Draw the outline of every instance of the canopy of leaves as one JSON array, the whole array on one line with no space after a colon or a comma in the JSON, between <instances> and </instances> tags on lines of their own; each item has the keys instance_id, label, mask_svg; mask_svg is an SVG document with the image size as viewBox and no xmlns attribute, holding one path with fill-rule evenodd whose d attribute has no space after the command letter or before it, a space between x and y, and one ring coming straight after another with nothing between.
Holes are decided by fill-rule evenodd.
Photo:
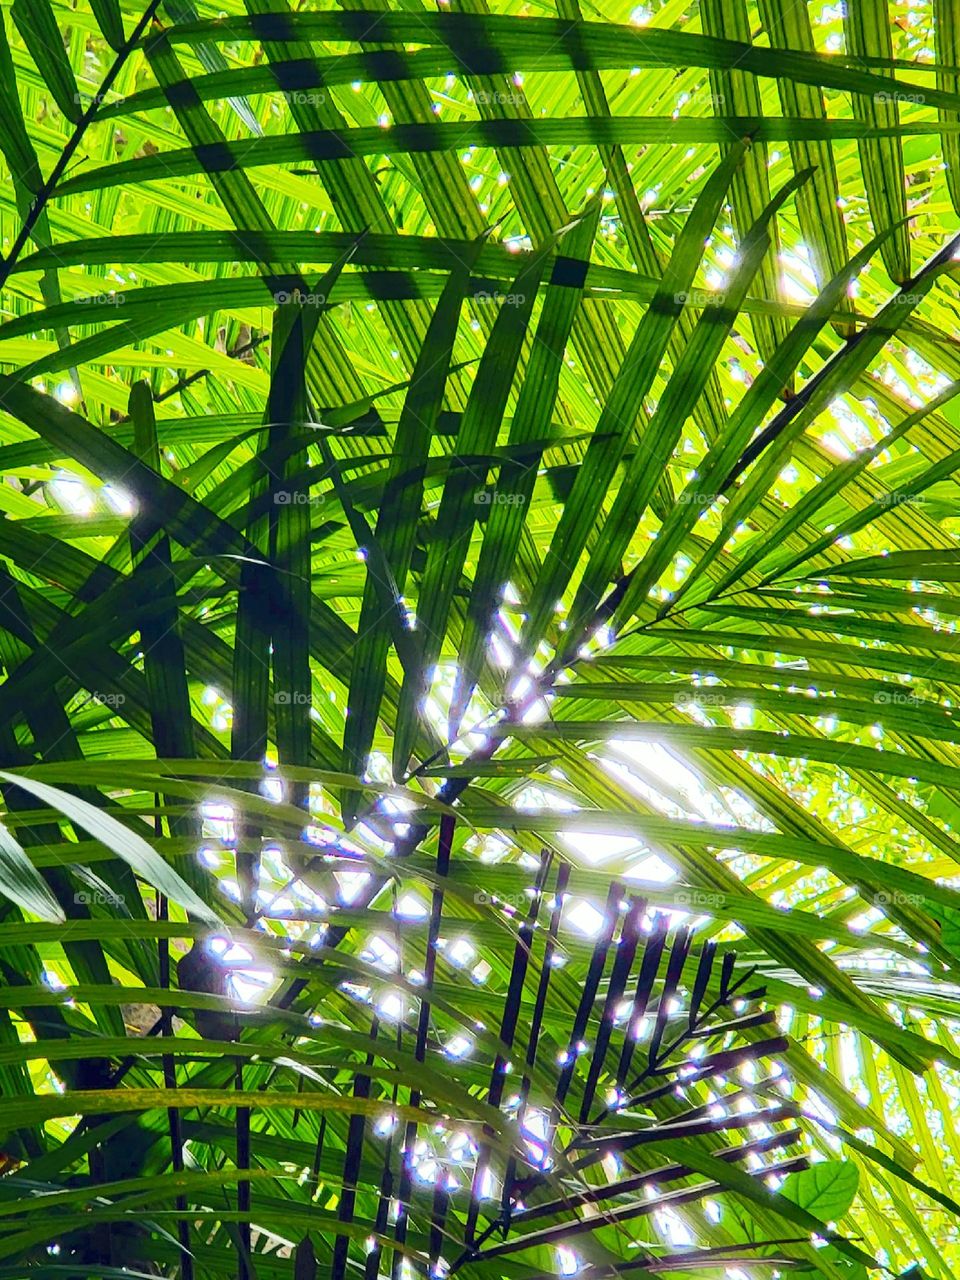
<instances>
[{"instance_id":1,"label":"canopy of leaves","mask_svg":"<svg viewBox=\"0 0 960 1280\"><path fill-rule=\"evenodd\" d=\"M439 0L439 4L273 0L16 0L0 8L0 1278L159 1276L198 1280L501 1278L819 1274L835 1280L959 1273L960 693L960 401L960 20L953 0L602 0Z\"/></svg>"}]
</instances>

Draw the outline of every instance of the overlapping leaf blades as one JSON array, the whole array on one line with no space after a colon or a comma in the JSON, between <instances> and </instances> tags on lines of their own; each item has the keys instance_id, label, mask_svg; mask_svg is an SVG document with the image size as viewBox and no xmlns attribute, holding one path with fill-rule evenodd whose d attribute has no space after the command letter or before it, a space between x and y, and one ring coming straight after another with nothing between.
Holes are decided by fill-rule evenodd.
<instances>
[{"instance_id":1,"label":"overlapping leaf blades","mask_svg":"<svg viewBox=\"0 0 960 1280\"><path fill-rule=\"evenodd\" d=\"M3 1139L0 1274L46 1273L57 1239L89 1276L148 1263L188 1276L406 1273L453 1265L482 1276L726 1266L762 1271L801 1261L832 1277L859 1275L852 1235L888 1266L952 1274L955 1170L958 798L956 621L955 196L957 89L952 13L866 3L847 15L780 4L686 7L530 16L477 3L438 13L240 5L18 4L0 110L6 185L0 522L0 710L8 836L0 857ZM687 946L688 998L703 1000L713 942L734 943L791 1036L769 1081L740 1043L728 1065L751 1102L788 1081L807 1154L828 1158L786 1186L790 1205L830 1205L843 1238L812 1251L809 1220L776 1212L768 1188L716 1156L716 1131L665 1137L625 1175L678 1187L631 1209L617 1173L571 1168L593 1093L619 1082L598 1048L613 1031L634 952L652 955L666 931L655 907L689 913L636 1051L655 1051ZM502 1118L529 1076L531 1096L562 1101L549 1185L536 1190L536 1137ZM416 1149L439 1120L470 1135L458 1158ZM550 923L542 849L568 874L565 912ZM614 926L602 903L624 873L645 901ZM485 1185L497 1172L532 1187L524 1209ZM787 1140L774 1128L740 1152L752 1160ZM205 942L212 917L227 931L211 953Z\"/></svg>"}]
</instances>

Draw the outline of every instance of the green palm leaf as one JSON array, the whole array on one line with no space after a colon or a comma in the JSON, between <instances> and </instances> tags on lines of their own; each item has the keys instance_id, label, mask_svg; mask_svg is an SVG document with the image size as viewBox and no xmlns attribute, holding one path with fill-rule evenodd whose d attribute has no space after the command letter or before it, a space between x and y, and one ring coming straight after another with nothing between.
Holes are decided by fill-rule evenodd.
<instances>
[{"instance_id":1,"label":"green palm leaf","mask_svg":"<svg viewBox=\"0 0 960 1280\"><path fill-rule=\"evenodd\" d=\"M819 1274L834 1280L956 1274L960 793L956 290L960 60L951 5L727 3L523 7L511 1L419 7L15 0L0 28L0 286L0 1278L168 1276L184 1280L403 1280L459 1274L470 1280Z\"/></svg>"}]
</instances>

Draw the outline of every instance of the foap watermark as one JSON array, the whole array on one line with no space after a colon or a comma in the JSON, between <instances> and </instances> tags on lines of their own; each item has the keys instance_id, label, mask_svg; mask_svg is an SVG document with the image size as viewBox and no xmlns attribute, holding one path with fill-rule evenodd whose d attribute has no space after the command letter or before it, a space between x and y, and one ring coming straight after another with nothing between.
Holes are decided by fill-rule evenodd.
<instances>
[{"instance_id":1,"label":"foap watermark","mask_svg":"<svg viewBox=\"0 0 960 1280\"><path fill-rule=\"evenodd\" d=\"M317 89L313 90L290 90L282 91L281 95L286 102L291 105L304 105L317 106L325 104L328 100L327 92Z\"/></svg>"},{"instance_id":2,"label":"foap watermark","mask_svg":"<svg viewBox=\"0 0 960 1280\"><path fill-rule=\"evenodd\" d=\"M95 691L91 695L93 701L103 706L111 708L117 708L123 705L126 701L126 696L121 693L106 693Z\"/></svg>"},{"instance_id":3,"label":"foap watermark","mask_svg":"<svg viewBox=\"0 0 960 1280\"><path fill-rule=\"evenodd\" d=\"M676 498L677 505L698 507L706 509L714 505L718 499L720 495L714 491L704 492L693 490L686 490Z\"/></svg>"},{"instance_id":4,"label":"foap watermark","mask_svg":"<svg viewBox=\"0 0 960 1280\"><path fill-rule=\"evenodd\" d=\"M925 104L926 96L920 93L906 93L900 90L880 90L873 95L873 103L906 103L918 105Z\"/></svg>"},{"instance_id":5,"label":"foap watermark","mask_svg":"<svg viewBox=\"0 0 960 1280\"><path fill-rule=\"evenodd\" d=\"M924 895L907 893L900 891L885 891L881 890L872 895L868 899L874 907L882 908L889 906L911 906L915 907L924 905L926 900Z\"/></svg>"},{"instance_id":6,"label":"foap watermark","mask_svg":"<svg viewBox=\"0 0 960 1280\"><path fill-rule=\"evenodd\" d=\"M123 306L126 301L125 293L111 291L106 293L77 297L72 300L72 305L104 306Z\"/></svg>"},{"instance_id":7,"label":"foap watermark","mask_svg":"<svg viewBox=\"0 0 960 1280\"><path fill-rule=\"evenodd\" d=\"M885 508L912 507L921 507L925 505L924 498L920 495L904 494L895 492L879 496L876 500L877 505Z\"/></svg>"},{"instance_id":8,"label":"foap watermark","mask_svg":"<svg viewBox=\"0 0 960 1280\"><path fill-rule=\"evenodd\" d=\"M686 910L691 908L706 909L716 909L723 905L724 899L722 895L705 890L689 888L677 890L672 897L677 908Z\"/></svg>"},{"instance_id":9,"label":"foap watermark","mask_svg":"<svg viewBox=\"0 0 960 1280\"><path fill-rule=\"evenodd\" d=\"M274 301L277 306L294 305L305 307L321 307L327 304L327 295L320 293L307 292L295 287L292 291L280 290L273 294Z\"/></svg>"},{"instance_id":10,"label":"foap watermark","mask_svg":"<svg viewBox=\"0 0 960 1280\"><path fill-rule=\"evenodd\" d=\"M532 895L523 893L493 893L483 890L478 890L474 895L474 902L478 905L491 905L514 910L529 907Z\"/></svg>"},{"instance_id":11,"label":"foap watermark","mask_svg":"<svg viewBox=\"0 0 960 1280\"><path fill-rule=\"evenodd\" d=\"M682 306L687 305L703 308L712 305L722 305L727 297L723 291L692 289L678 292L673 295L675 304Z\"/></svg>"},{"instance_id":12,"label":"foap watermark","mask_svg":"<svg viewBox=\"0 0 960 1280\"><path fill-rule=\"evenodd\" d=\"M517 88L516 90L479 91L472 93L473 100L480 105L491 105L500 106L507 105L518 106L525 102L524 94Z\"/></svg>"},{"instance_id":13,"label":"foap watermark","mask_svg":"<svg viewBox=\"0 0 960 1280\"><path fill-rule=\"evenodd\" d=\"M308 706L312 704L312 693L296 690L277 690L274 695L274 703L277 705L285 705Z\"/></svg>"},{"instance_id":14,"label":"foap watermark","mask_svg":"<svg viewBox=\"0 0 960 1280\"><path fill-rule=\"evenodd\" d=\"M74 895L73 901L77 905L99 905L122 906L125 902L125 895L109 890L79 890Z\"/></svg>"},{"instance_id":15,"label":"foap watermark","mask_svg":"<svg viewBox=\"0 0 960 1280\"><path fill-rule=\"evenodd\" d=\"M526 300L526 295L517 293L506 293L495 290L480 290L473 295L475 301L484 302L497 302L504 306L522 306Z\"/></svg>"},{"instance_id":16,"label":"foap watermark","mask_svg":"<svg viewBox=\"0 0 960 1280\"><path fill-rule=\"evenodd\" d=\"M873 695L873 702L878 705L903 706L910 706L919 707L923 705L923 699L911 692L904 690L889 689L879 691Z\"/></svg>"},{"instance_id":17,"label":"foap watermark","mask_svg":"<svg viewBox=\"0 0 960 1280\"><path fill-rule=\"evenodd\" d=\"M679 692L673 699L674 705L681 710L689 710L695 707L714 706L725 706L729 700L729 696L724 693L707 689Z\"/></svg>"},{"instance_id":18,"label":"foap watermark","mask_svg":"<svg viewBox=\"0 0 960 1280\"><path fill-rule=\"evenodd\" d=\"M273 499L274 505L287 506L323 505L326 499L324 494L312 494L302 490L279 490L274 492Z\"/></svg>"},{"instance_id":19,"label":"foap watermark","mask_svg":"<svg viewBox=\"0 0 960 1280\"><path fill-rule=\"evenodd\" d=\"M680 106L696 105L716 109L725 109L726 103L725 96L721 93L715 93L705 87L682 96Z\"/></svg>"},{"instance_id":20,"label":"foap watermark","mask_svg":"<svg viewBox=\"0 0 960 1280\"><path fill-rule=\"evenodd\" d=\"M74 104L86 108L122 103L126 100L125 95L117 94L111 96L101 93L86 94L74 93L73 98Z\"/></svg>"},{"instance_id":21,"label":"foap watermark","mask_svg":"<svg viewBox=\"0 0 960 1280\"><path fill-rule=\"evenodd\" d=\"M523 505L526 500L524 495L514 492L502 492L496 489L486 488L477 491L474 496L474 503L481 506L504 505Z\"/></svg>"}]
</instances>

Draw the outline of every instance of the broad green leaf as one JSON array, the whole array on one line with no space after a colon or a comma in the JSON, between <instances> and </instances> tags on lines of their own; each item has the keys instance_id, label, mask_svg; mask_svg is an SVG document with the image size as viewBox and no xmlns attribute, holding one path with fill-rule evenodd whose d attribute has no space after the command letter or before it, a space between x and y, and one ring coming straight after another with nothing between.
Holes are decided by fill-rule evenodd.
<instances>
[{"instance_id":1,"label":"broad green leaf","mask_svg":"<svg viewBox=\"0 0 960 1280\"><path fill-rule=\"evenodd\" d=\"M788 1175L778 1193L825 1222L837 1222L849 1212L856 1196L859 1179L859 1172L856 1164L850 1160L814 1162L808 1169Z\"/></svg>"},{"instance_id":2,"label":"broad green leaf","mask_svg":"<svg viewBox=\"0 0 960 1280\"><path fill-rule=\"evenodd\" d=\"M83 114L77 83L65 51L53 10L48 0L16 0L11 7L11 14L41 74L59 108L68 119L76 123Z\"/></svg>"},{"instance_id":3,"label":"broad green leaf","mask_svg":"<svg viewBox=\"0 0 960 1280\"><path fill-rule=\"evenodd\" d=\"M113 853L158 890L196 916L214 926L220 922L219 917L153 849L144 839L113 817L66 791L22 774L0 771L0 775L6 782L27 792L71 820L109 848Z\"/></svg>"},{"instance_id":4,"label":"broad green leaf","mask_svg":"<svg viewBox=\"0 0 960 1280\"><path fill-rule=\"evenodd\" d=\"M0 893L21 908L45 921L62 922L66 917L29 858L13 836L5 826L0 825Z\"/></svg>"}]
</instances>

